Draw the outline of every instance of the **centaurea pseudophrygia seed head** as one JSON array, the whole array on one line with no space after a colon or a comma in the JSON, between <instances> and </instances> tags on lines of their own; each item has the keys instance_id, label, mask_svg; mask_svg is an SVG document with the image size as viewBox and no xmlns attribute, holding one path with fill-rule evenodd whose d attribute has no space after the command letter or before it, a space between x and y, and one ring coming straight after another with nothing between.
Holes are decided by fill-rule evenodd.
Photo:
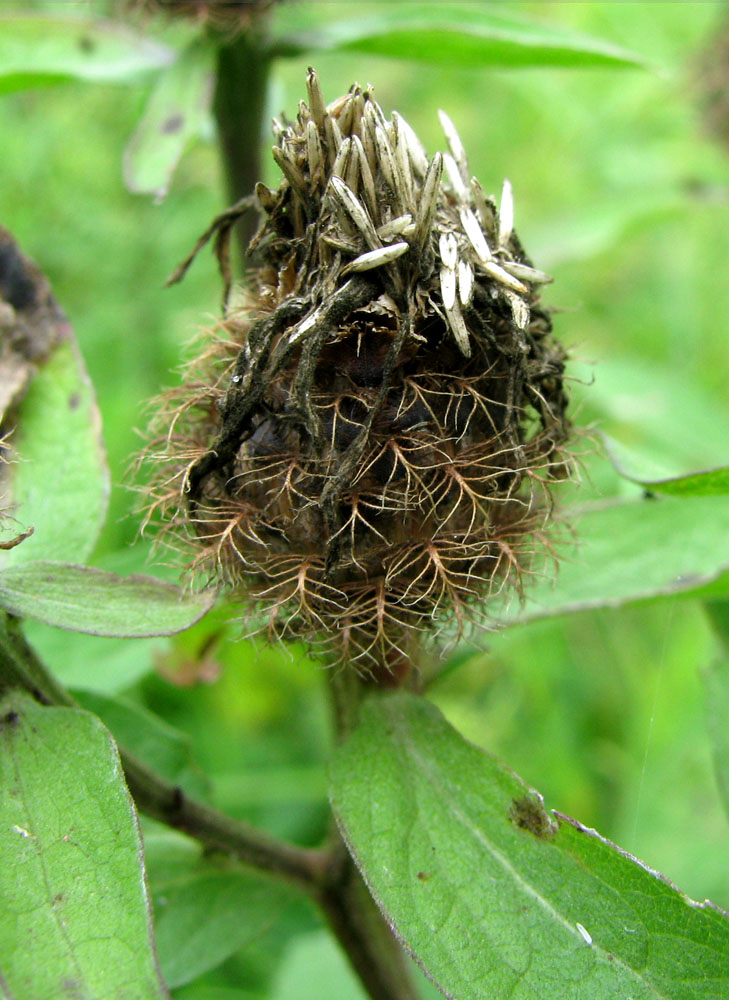
<instances>
[{"instance_id":1,"label":"centaurea pseudophrygia seed head","mask_svg":"<svg viewBox=\"0 0 729 1000\"><path fill-rule=\"evenodd\" d=\"M514 231L511 188L505 181L499 208L470 174L463 146L449 117L441 113L449 151L429 158L411 128L398 113L387 119L370 91L357 86L326 107L315 72L308 72L308 97L292 124L275 123L274 157L285 178L276 191L259 184L256 194L264 220L250 247L257 261L243 305L228 306L223 322L169 407L155 503L169 515L168 538L183 530L195 553L193 566L216 577L261 613L271 636L319 641L362 669L393 668L411 656L418 636L485 617L495 593L517 587L534 550L542 547L551 480L565 477L569 463L563 451L569 429L563 385L564 349L552 338L549 314L539 305L539 288L549 278L531 266Z\"/></svg>"}]
</instances>

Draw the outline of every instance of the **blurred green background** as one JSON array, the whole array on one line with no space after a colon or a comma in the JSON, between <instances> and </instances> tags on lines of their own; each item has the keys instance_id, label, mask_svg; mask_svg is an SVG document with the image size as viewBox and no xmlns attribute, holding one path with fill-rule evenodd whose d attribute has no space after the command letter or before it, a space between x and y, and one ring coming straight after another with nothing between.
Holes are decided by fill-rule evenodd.
<instances>
[{"instance_id":1,"label":"blurred green background","mask_svg":"<svg viewBox=\"0 0 729 1000\"><path fill-rule=\"evenodd\" d=\"M673 474L729 462L729 155L702 126L698 56L726 8L714 3L535 3L496 5L616 43L644 55L652 69L461 70L365 56L319 54L315 62L328 100L344 92L354 80L372 83L386 113L395 108L411 123L431 154L444 145L436 109L445 108L462 134L472 168L488 191L499 192L504 175L514 184L518 233L536 265L555 275L545 299L560 310L554 325L574 358L574 420L608 432ZM499 756L545 796L547 806L578 818L673 879L688 894L729 908L728 830L713 777L700 674L718 653L699 603L671 598L622 609L582 614L486 636L484 651L464 650L431 689L432 697L464 735ZM188 151L162 204L126 192L121 179L122 152L143 109L150 82L132 86L66 85L12 94L0 99L0 220L45 270L75 327L99 399L114 485L109 521L97 551L97 564L124 571L143 568L149 546L136 543L135 494L122 485L151 397L171 381L193 333L216 317L221 289L210 253L203 253L182 285L164 291L163 281L226 201L212 131ZM211 795L220 806L304 843L315 843L324 832L328 722L319 667L303 654L237 640L240 630L221 612L175 640L105 641L34 627L28 632L63 680L80 688L126 694L192 736L192 759L211 778ZM208 977L208 982L255 986L270 972L265 956L283 948L284 930L315 928L315 918L294 908L252 955L245 949ZM304 94L305 56L275 65L270 113L294 112ZM588 440L582 478L584 498L631 491ZM302 3L286 14L311 21L351 14L350 3ZM15 6L97 13L111 5L55 2ZM277 170L270 160L264 180L276 186ZM359 16L379 4L357 4Z\"/></svg>"}]
</instances>

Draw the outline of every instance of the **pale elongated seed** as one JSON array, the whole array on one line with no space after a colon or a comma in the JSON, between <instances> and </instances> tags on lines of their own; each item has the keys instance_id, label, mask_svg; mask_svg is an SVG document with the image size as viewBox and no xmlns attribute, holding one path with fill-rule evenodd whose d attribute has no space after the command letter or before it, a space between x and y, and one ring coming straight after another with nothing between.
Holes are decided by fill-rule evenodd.
<instances>
[{"instance_id":1,"label":"pale elongated seed","mask_svg":"<svg viewBox=\"0 0 729 1000\"><path fill-rule=\"evenodd\" d=\"M492 261L483 264L483 270L501 284L510 289L521 294L527 294L527 287L520 281L511 275L502 267Z\"/></svg>"},{"instance_id":2,"label":"pale elongated seed","mask_svg":"<svg viewBox=\"0 0 729 1000\"><path fill-rule=\"evenodd\" d=\"M331 169L332 175L336 176L344 180L347 172L347 164L350 156L351 140L346 137L343 141L338 151Z\"/></svg>"},{"instance_id":3,"label":"pale elongated seed","mask_svg":"<svg viewBox=\"0 0 729 1000\"><path fill-rule=\"evenodd\" d=\"M431 226L437 203L437 197L442 175L443 165L443 159L441 153L436 153L430 163L424 181L416 221L415 241L419 248L423 248L431 231Z\"/></svg>"},{"instance_id":4,"label":"pale elongated seed","mask_svg":"<svg viewBox=\"0 0 729 1000\"><path fill-rule=\"evenodd\" d=\"M469 176L467 159L464 147L456 128L451 119L445 111L439 109L438 114L450 151L457 166L464 185L467 185Z\"/></svg>"},{"instance_id":5,"label":"pale elongated seed","mask_svg":"<svg viewBox=\"0 0 729 1000\"><path fill-rule=\"evenodd\" d=\"M353 272L361 272L373 269L390 263L406 253L410 248L408 242L400 242L375 250L369 251L356 258L344 267L341 272L342 275Z\"/></svg>"},{"instance_id":6,"label":"pale elongated seed","mask_svg":"<svg viewBox=\"0 0 729 1000\"><path fill-rule=\"evenodd\" d=\"M531 284L547 284L553 281L552 277L544 272L521 263L513 261L507 261L503 263L504 269L518 279Z\"/></svg>"},{"instance_id":7,"label":"pale elongated seed","mask_svg":"<svg viewBox=\"0 0 729 1000\"><path fill-rule=\"evenodd\" d=\"M444 307L447 311L453 309L456 299L456 291L457 287L456 280L456 271L444 266L440 271L440 279L441 293Z\"/></svg>"},{"instance_id":8,"label":"pale elongated seed","mask_svg":"<svg viewBox=\"0 0 729 1000\"><path fill-rule=\"evenodd\" d=\"M283 149L276 147L272 147L272 154L275 161L282 171L289 184L303 196L307 196L307 185L305 180L298 168L286 156Z\"/></svg>"},{"instance_id":9,"label":"pale elongated seed","mask_svg":"<svg viewBox=\"0 0 729 1000\"><path fill-rule=\"evenodd\" d=\"M335 194L338 201L352 221L362 234L371 249L379 249L381 244L373 225L364 208L354 194L339 177L333 176L330 179L330 188Z\"/></svg>"},{"instance_id":10,"label":"pale elongated seed","mask_svg":"<svg viewBox=\"0 0 729 1000\"><path fill-rule=\"evenodd\" d=\"M512 234L514 222L514 213L513 194L512 187L508 179L504 179L499 214L499 246L506 246Z\"/></svg>"},{"instance_id":11,"label":"pale elongated seed","mask_svg":"<svg viewBox=\"0 0 729 1000\"><path fill-rule=\"evenodd\" d=\"M485 264L491 261L492 255L484 234L475 215L471 209L467 207L462 207L459 214L463 228L472 246L481 262Z\"/></svg>"},{"instance_id":12,"label":"pale elongated seed","mask_svg":"<svg viewBox=\"0 0 729 1000\"><path fill-rule=\"evenodd\" d=\"M306 82L309 107L312 116L317 126L321 129L323 125L325 117L325 108L323 96L318 76L314 70L310 68L307 74Z\"/></svg>"},{"instance_id":13,"label":"pale elongated seed","mask_svg":"<svg viewBox=\"0 0 729 1000\"><path fill-rule=\"evenodd\" d=\"M469 200L469 194L461 176L458 166L450 153L443 153L444 166L449 180L459 203L463 204L467 204Z\"/></svg>"},{"instance_id":14,"label":"pale elongated seed","mask_svg":"<svg viewBox=\"0 0 729 1000\"><path fill-rule=\"evenodd\" d=\"M375 134L380 167L385 181L395 195L399 195L399 185L396 179L396 170L393 155L385 130L376 125Z\"/></svg>"},{"instance_id":15,"label":"pale elongated seed","mask_svg":"<svg viewBox=\"0 0 729 1000\"><path fill-rule=\"evenodd\" d=\"M392 119L396 133L395 156L395 164L399 178L404 207L409 210L414 209L415 199L412 175L405 136L398 129L398 119Z\"/></svg>"},{"instance_id":16,"label":"pale elongated seed","mask_svg":"<svg viewBox=\"0 0 729 1000\"><path fill-rule=\"evenodd\" d=\"M445 267L450 270L455 271L457 264L457 242L452 233L442 233L439 239L439 249L441 258Z\"/></svg>"},{"instance_id":17,"label":"pale elongated seed","mask_svg":"<svg viewBox=\"0 0 729 1000\"><path fill-rule=\"evenodd\" d=\"M400 116L394 111L392 115L394 122L397 115L398 127L398 134L402 134L406 142L411 162L416 172L422 177L426 174L428 167L428 159L424 149L412 127Z\"/></svg>"},{"instance_id":18,"label":"pale elongated seed","mask_svg":"<svg viewBox=\"0 0 729 1000\"><path fill-rule=\"evenodd\" d=\"M474 201L479 219L485 232L490 235L495 235L496 223L496 210L492 200L487 197L480 183L476 177L472 177L470 183Z\"/></svg>"},{"instance_id":19,"label":"pale elongated seed","mask_svg":"<svg viewBox=\"0 0 729 1000\"><path fill-rule=\"evenodd\" d=\"M460 302L465 306L469 304L472 297L474 282L474 272L472 267L467 261L459 260L458 265L458 287Z\"/></svg>"},{"instance_id":20,"label":"pale elongated seed","mask_svg":"<svg viewBox=\"0 0 729 1000\"><path fill-rule=\"evenodd\" d=\"M379 216L379 209L374 181L365 150L362 141L359 136L352 136L353 154L355 150L361 177L363 194L372 219L376 221Z\"/></svg>"},{"instance_id":21,"label":"pale elongated seed","mask_svg":"<svg viewBox=\"0 0 729 1000\"><path fill-rule=\"evenodd\" d=\"M411 213L406 213L379 227L376 231L378 236L382 239L387 239L391 237L402 233L412 226L413 221Z\"/></svg>"},{"instance_id":22,"label":"pale elongated seed","mask_svg":"<svg viewBox=\"0 0 729 1000\"><path fill-rule=\"evenodd\" d=\"M470 357L471 353L470 338L459 304L456 300L451 309L446 309L446 314L449 326L453 334L457 344L462 353L466 357Z\"/></svg>"},{"instance_id":23,"label":"pale elongated seed","mask_svg":"<svg viewBox=\"0 0 729 1000\"><path fill-rule=\"evenodd\" d=\"M507 291L505 294L509 302L515 323L519 330L523 331L528 328L530 319L530 308L520 296ZM522 343L522 348L526 349L526 344Z\"/></svg>"},{"instance_id":24,"label":"pale elongated seed","mask_svg":"<svg viewBox=\"0 0 729 1000\"><path fill-rule=\"evenodd\" d=\"M322 169L322 152L318 129L313 121L309 120L306 125L307 148L310 172L310 176L313 177Z\"/></svg>"}]
</instances>

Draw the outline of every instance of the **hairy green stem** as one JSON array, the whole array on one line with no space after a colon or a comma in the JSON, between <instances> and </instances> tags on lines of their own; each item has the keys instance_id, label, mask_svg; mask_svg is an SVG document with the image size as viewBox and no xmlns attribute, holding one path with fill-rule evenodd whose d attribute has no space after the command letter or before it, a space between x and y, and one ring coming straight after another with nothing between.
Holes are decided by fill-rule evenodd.
<instances>
[{"instance_id":1,"label":"hairy green stem","mask_svg":"<svg viewBox=\"0 0 729 1000\"><path fill-rule=\"evenodd\" d=\"M229 198L232 204L251 194L262 173L262 134L271 57L263 45L264 19L259 17L250 30L231 39L219 38L216 84L213 106ZM241 258L245 260L248 243L256 228L256 215L249 211L237 224L237 235Z\"/></svg>"}]
</instances>

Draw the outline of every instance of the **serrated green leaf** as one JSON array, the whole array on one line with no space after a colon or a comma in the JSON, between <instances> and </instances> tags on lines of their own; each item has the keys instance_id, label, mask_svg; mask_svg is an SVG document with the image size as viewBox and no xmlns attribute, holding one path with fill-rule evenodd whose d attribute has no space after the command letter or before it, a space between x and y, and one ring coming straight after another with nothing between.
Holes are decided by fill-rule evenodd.
<instances>
[{"instance_id":1,"label":"serrated green leaf","mask_svg":"<svg viewBox=\"0 0 729 1000\"><path fill-rule=\"evenodd\" d=\"M11 440L16 459L5 470L6 487L16 522L3 523L3 535L11 534L19 528L33 528L33 534L14 548L0 552L0 566L19 566L35 559L85 559L91 552L105 519L108 497L108 475L97 407L92 387L75 343L67 338L56 346L34 376L19 407Z\"/></svg>"},{"instance_id":2,"label":"serrated green leaf","mask_svg":"<svg viewBox=\"0 0 729 1000\"><path fill-rule=\"evenodd\" d=\"M123 82L135 79L142 73L169 65L175 57L174 50L139 34L122 25L107 21L43 15L0 15L0 93L31 87L53 84L73 79L96 82Z\"/></svg>"},{"instance_id":3,"label":"serrated green leaf","mask_svg":"<svg viewBox=\"0 0 729 1000\"><path fill-rule=\"evenodd\" d=\"M291 897L285 888L221 859L204 858L199 847L186 838L170 832L150 835L145 840L150 886L154 901L156 939L160 963L166 982L172 987L181 986L217 966L246 943L261 937Z\"/></svg>"},{"instance_id":4,"label":"serrated green leaf","mask_svg":"<svg viewBox=\"0 0 729 1000\"><path fill-rule=\"evenodd\" d=\"M137 575L124 578L91 567L39 560L28 564L0 570L0 606L15 615L40 621L57 627L99 636L134 638L174 634L187 628L200 619L211 607L216 596L213 591L190 593L172 584L146 576Z\"/></svg>"},{"instance_id":5,"label":"serrated green leaf","mask_svg":"<svg viewBox=\"0 0 729 1000\"><path fill-rule=\"evenodd\" d=\"M316 51L337 52L357 51L393 58L410 59L465 68L554 66L565 67L646 67L646 62L641 57L602 40L587 37L538 21L488 11L475 4L437 4L410 3L385 6L374 16L317 24L316 31L287 34L273 41L272 50L275 55L296 56ZM280 17L280 23L284 28L286 21Z\"/></svg>"},{"instance_id":6,"label":"serrated green leaf","mask_svg":"<svg viewBox=\"0 0 729 1000\"><path fill-rule=\"evenodd\" d=\"M462 738L428 702L416 696L401 694L370 699L364 706L359 727L335 755L331 770L331 799L345 837L376 900L399 935L442 989L455 1000L615 1000L717 1000L729 994L729 918L714 906L692 902L664 879L596 834L563 816L546 813L539 797L506 767Z\"/></svg>"},{"instance_id":7,"label":"serrated green leaf","mask_svg":"<svg viewBox=\"0 0 729 1000\"><path fill-rule=\"evenodd\" d=\"M125 183L132 192L154 194L159 201L166 195L177 165L189 143L196 137L209 110L213 89L215 47L206 39L195 39L171 66L161 74L151 95L142 118L126 148L123 161L123 174Z\"/></svg>"},{"instance_id":8,"label":"serrated green leaf","mask_svg":"<svg viewBox=\"0 0 729 1000\"><path fill-rule=\"evenodd\" d=\"M667 595L702 596L707 586L715 596L724 593L729 585L729 503L724 496L690 496L679 498L666 496L653 499L612 503L565 515L577 539L576 547L566 543L558 547L562 560L555 580L552 568L547 567L543 579L526 585L526 602L520 607L515 601L504 613L495 607L489 609L494 618L507 624L602 607L614 607Z\"/></svg>"},{"instance_id":9,"label":"serrated green leaf","mask_svg":"<svg viewBox=\"0 0 729 1000\"><path fill-rule=\"evenodd\" d=\"M125 786L118 755L108 732L94 716L76 709L42 707L16 692L0 703L0 914L0 982L6 995L13 998L102 998L106 1000L164 1000L168 995L157 969L152 942L151 917L144 879L141 845L133 806Z\"/></svg>"}]
</instances>

